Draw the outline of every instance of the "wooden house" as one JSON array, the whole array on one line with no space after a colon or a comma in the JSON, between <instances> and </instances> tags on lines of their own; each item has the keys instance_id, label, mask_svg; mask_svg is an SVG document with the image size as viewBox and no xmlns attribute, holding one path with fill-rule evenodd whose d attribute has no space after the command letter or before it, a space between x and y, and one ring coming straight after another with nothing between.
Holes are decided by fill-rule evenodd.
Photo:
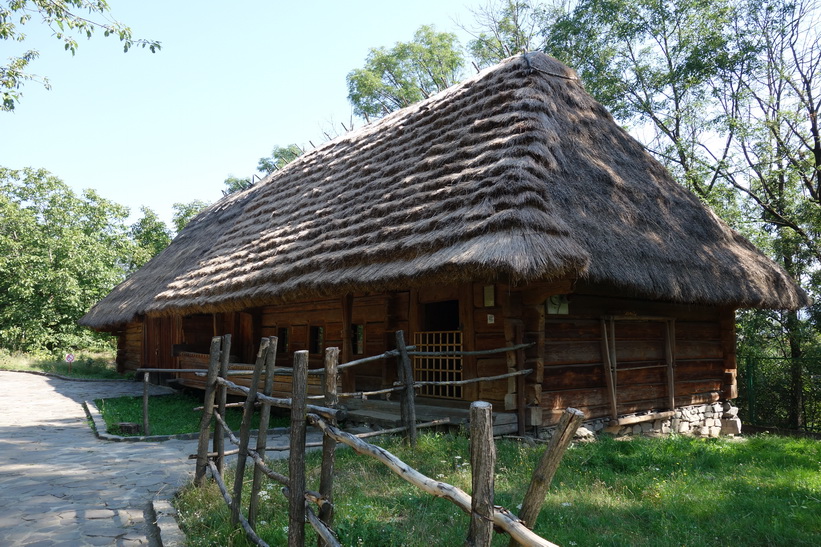
<instances>
[{"instance_id":1,"label":"wooden house","mask_svg":"<svg viewBox=\"0 0 821 547\"><path fill-rule=\"evenodd\" d=\"M405 330L409 342L424 348L482 350L533 341L532 348L507 355L414 361L418 380L483 378L530 367L535 371L522 381L504 380L458 387L423 389L419 396L459 402L483 399L508 409L527 407L530 425L550 425L567 405L582 409L590 417L610 417L729 400L736 396L734 313L737 308L798 308L808 304L808 297L783 271L682 187L585 92L574 71L542 53L532 53L509 59L441 93L316 148L245 191L225 197L192 220L167 249L117 287L82 318L81 324L118 335L120 371L141 367L180 368L202 358L213 335L233 334L235 359L252 363L260 336L278 335L283 366L295 350L309 350L313 367L321 365L323 347L340 346L343 362L391 349L396 329ZM390 386L396 377L394 362L365 365L343 379L348 390Z\"/></svg>"}]
</instances>

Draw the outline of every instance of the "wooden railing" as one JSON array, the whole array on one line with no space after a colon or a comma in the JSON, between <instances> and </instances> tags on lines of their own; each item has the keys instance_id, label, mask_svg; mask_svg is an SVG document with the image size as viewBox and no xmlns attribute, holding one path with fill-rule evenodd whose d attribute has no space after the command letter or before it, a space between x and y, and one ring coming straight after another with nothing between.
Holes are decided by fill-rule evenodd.
<instances>
[{"instance_id":1,"label":"wooden railing","mask_svg":"<svg viewBox=\"0 0 821 547\"><path fill-rule=\"evenodd\" d=\"M329 347L325 353L323 406L308 404L307 387L308 371L308 351L295 352L293 367L285 370L274 367L277 341L275 337L262 340L249 387L240 386L227 379L232 375L226 358L230 351L230 334L212 340L198 450L196 457L195 484L202 485L209 469L231 511L233 522L242 526L250 541L261 546L267 545L253 530L258 517L259 495L263 475L283 485L289 500L289 546L304 546L306 521L314 528L325 546L340 545L333 533L333 478L337 443L347 444L358 453L377 459L400 477L430 494L447 499L471 516L467 538L470 545L489 546L495 527L510 535L512 544L547 546L554 545L530 530L537 517L553 474L583 417L581 412L571 409L566 411L534 475L522 506L521 519L493 503L493 470L495 463L495 447L492 431L492 406L487 402L474 402L471 406L471 460L473 497L456 487L425 476L383 449L362 440L365 435L352 435L337 428L336 423L343 413L339 408L338 377L340 369L374 360L368 358L342 365L338 364L339 349ZM291 410L289 477L270 470L264 462L269 414L271 405ZM390 431L405 431L409 442L414 443L416 428L438 423L416 424L413 409L413 381L408 348L404 343L404 335L400 330L397 334L397 349L376 357L397 359L402 385L393 388L402 391L402 412L407 425ZM310 424L323 432L323 452L319 492L307 491L305 476L306 429ZM225 399L228 390L246 395L239 439L228 428L224 420ZM223 478L226 451L222 440L226 433L231 442L237 445L238 460L233 490L230 494ZM271 397L273 378L278 372L292 375L292 396L286 399ZM255 465L247 516L243 515L240 505L245 467L249 457ZM250 447L251 418L256 404L261 404L261 417L255 449ZM213 453L207 450L212 421L215 425ZM519 348L504 348L498 351L511 351ZM264 381L261 394L257 388Z\"/></svg>"}]
</instances>

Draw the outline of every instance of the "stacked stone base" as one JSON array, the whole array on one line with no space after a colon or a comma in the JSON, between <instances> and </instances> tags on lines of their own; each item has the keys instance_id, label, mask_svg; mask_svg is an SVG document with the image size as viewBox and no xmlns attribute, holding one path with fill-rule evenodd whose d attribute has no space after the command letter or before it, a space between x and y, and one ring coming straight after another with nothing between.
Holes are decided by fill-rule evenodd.
<instances>
[{"instance_id":1,"label":"stacked stone base","mask_svg":"<svg viewBox=\"0 0 821 547\"><path fill-rule=\"evenodd\" d=\"M602 433L620 437L644 435L653 436L678 434L701 437L735 436L741 434L741 422L738 416L738 408L728 402L687 406L676 409L672 416L661 419L653 419L654 413L635 414L621 416L619 421L625 422L644 420L624 425L615 425L610 418L601 418L585 421L575 436L582 439L592 439L598 434ZM539 438L549 439L556 428L539 429Z\"/></svg>"}]
</instances>

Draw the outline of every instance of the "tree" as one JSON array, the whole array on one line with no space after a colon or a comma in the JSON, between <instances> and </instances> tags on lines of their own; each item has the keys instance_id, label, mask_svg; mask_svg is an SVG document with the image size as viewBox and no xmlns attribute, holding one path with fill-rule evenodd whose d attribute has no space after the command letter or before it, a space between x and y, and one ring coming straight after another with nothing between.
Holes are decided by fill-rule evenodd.
<instances>
[{"instance_id":1,"label":"tree","mask_svg":"<svg viewBox=\"0 0 821 547\"><path fill-rule=\"evenodd\" d=\"M821 137L817 120L821 103L821 49L817 21L820 11L811 0L727 0L719 3L700 0L583 0L544 25L549 52L576 67L588 90L640 139L682 183L712 205L733 226L743 231L814 295L821 294ZM789 364L788 395L782 406L789 409L785 421L797 429L804 424L804 375L798 358L821 347L818 332L811 321L819 315L817 310L810 314L793 311L757 311L740 314L738 329L744 342L739 351L747 355L785 358Z\"/></svg>"},{"instance_id":2,"label":"tree","mask_svg":"<svg viewBox=\"0 0 821 547\"><path fill-rule=\"evenodd\" d=\"M468 50L479 68L484 68L498 63L504 59L523 52L532 51L543 51L547 45L542 30L547 9L537 5L531 0L504 0L499 3L490 3L473 11L474 18L479 30L464 29L471 33L475 38L468 43Z\"/></svg>"},{"instance_id":3,"label":"tree","mask_svg":"<svg viewBox=\"0 0 821 547\"><path fill-rule=\"evenodd\" d=\"M143 215L139 220L130 227L130 235L135 244L134 253L128 266L129 273L135 271L168 246L172 239L170 231L166 225L153 210L147 207L142 207L141 211Z\"/></svg>"},{"instance_id":4,"label":"tree","mask_svg":"<svg viewBox=\"0 0 821 547\"><path fill-rule=\"evenodd\" d=\"M291 144L285 147L277 146L274 147L270 156L260 158L258 165L258 171L266 175L283 168L305 152L298 144ZM247 189L254 185L256 174L246 178L239 178L232 175L225 179L224 183L226 187L222 192L224 196Z\"/></svg>"},{"instance_id":5,"label":"tree","mask_svg":"<svg viewBox=\"0 0 821 547\"><path fill-rule=\"evenodd\" d=\"M381 116L419 101L447 88L461 80L465 61L457 38L454 34L437 32L432 26L422 26L416 32L412 42L399 42L389 50L383 47L370 49L364 68L356 69L348 73L347 80L349 93L348 97L356 114L367 118Z\"/></svg>"},{"instance_id":6,"label":"tree","mask_svg":"<svg viewBox=\"0 0 821 547\"><path fill-rule=\"evenodd\" d=\"M90 189L78 197L60 180L44 170L25 169L18 171L0 168L0 346L15 351L47 351L56 352L79 347L98 347L102 344L100 336L78 326L76 321L125 277L124 264L133 253L133 245L124 222L128 212L126 208L104 199Z\"/></svg>"},{"instance_id":7,"label":"tree","mask_svg":"<svg viewBox=\"0 0 821 547\"><path fill-rule=\"evenodd\" d=\"M202 200L197 199L190 202L184 203L174 203L172 207L174 211L172 219L176 233L179 234L188 223L192 219L210 205L210 203Z\"/></svg>"},{"instance_id":8,"label":"tree","mask_svg":"<svg viewBox=\"0 0 821 547\"><path fill-rule=\"evenodd\" d=\"M118 38L126 52L134 46L146 47L152 52L158 51L161 46L157 41L134 38L129 27L111 18L110 9L106 0L2 0L0 4L0 39L15 42L24 42L26 37L20 28L35 18L52 30L55 38L63 42L64 49L75 54L78 47L77 36L92 37L95 32L102 32L106 37L113 36ZM25 81L39 81L48 88L48 80L27 72L28 66L40 53L35 50L28 50L19 55L8 59L8 64L0 66L0 110L11 111L20 100L20 89Z\"/></svg>"},{"instance_id":9,"label":"tree","mask_svg":"<svg viewBox=\"0 0 821 547\"><path fill-rule=\"evenodd\" d=\"M305 152L299 145L293 143L284 147L276 146L273 148L270 156L261 158L258 163L258 171L265 174L269 174L282 168L296 159Z\"/></svg>"},{"instance_id":10,"label":"tree","mask_svg":"<svg viewBox=\"0 0 821 547\"><path fill-rule=\"evenodd\" d=\"M734 7L731 0L582 0L571 10L554 13L555 19L546 24L546 45L548 52L576 69L591 94L609 109L618 120L629 127L686 187L717 208L730 207L731 195L722 187L721 172L733 135L722 122L720 112L713 100L714 92L731 86L734 71L743 70L752 53L747 45L733 41ZM708 152L702 145L706 142L722 143L715 153Z\"/></svg>"},{"instance_id":11,"label":"tree","mask_svg":"<svg viewBox=\"0 0 821 547\"><path fill-rule=\"evenodd\" d=\"M746 74L740 75L737 95L734 101L724 98L723 105L734 105L734 109L724 111L736 129L735 153L725 177L749 205L749 216L757 219L772 254L792 276L817 295L821 294L821 169L821 131L818 118L821 108L821 36L817 29L818 10L807 0L789 1L772 0L749 2L738 24L739 35L756 46L757 61ZM790 427L801 428L805 422L804 411L805 375L801 359L806 352L819 344L817 331L807 319L796 311L769 314L770 319L781 326L784 342L775 346L790 364L790 402L787 420Z\"/></svg>"}]
</instances>

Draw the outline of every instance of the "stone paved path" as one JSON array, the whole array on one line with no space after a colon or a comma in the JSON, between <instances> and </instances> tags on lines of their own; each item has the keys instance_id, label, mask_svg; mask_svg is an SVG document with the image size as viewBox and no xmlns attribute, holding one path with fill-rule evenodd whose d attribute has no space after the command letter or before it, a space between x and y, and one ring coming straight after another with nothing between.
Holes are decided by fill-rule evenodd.
<instances>
[{"instance_id":1,"label":"stone paved path","mask_svg":"<svg viewBox=\"0 0 821 547\"><path fill-rule=\"evenodd\" d=\"M167 499L193 475L194 463L186 458L196 451L196 440L170 440L162 442L114 442L98 440L87 423L82 401L103 397L143 394L140 382L79 382L24 373L0 371L0 546L159 545L146 524L146 509L152 499ZM281 438L268 445L288 443ZM168 388L152 387L157 393Z\"/></svg>"}]
</instances>

